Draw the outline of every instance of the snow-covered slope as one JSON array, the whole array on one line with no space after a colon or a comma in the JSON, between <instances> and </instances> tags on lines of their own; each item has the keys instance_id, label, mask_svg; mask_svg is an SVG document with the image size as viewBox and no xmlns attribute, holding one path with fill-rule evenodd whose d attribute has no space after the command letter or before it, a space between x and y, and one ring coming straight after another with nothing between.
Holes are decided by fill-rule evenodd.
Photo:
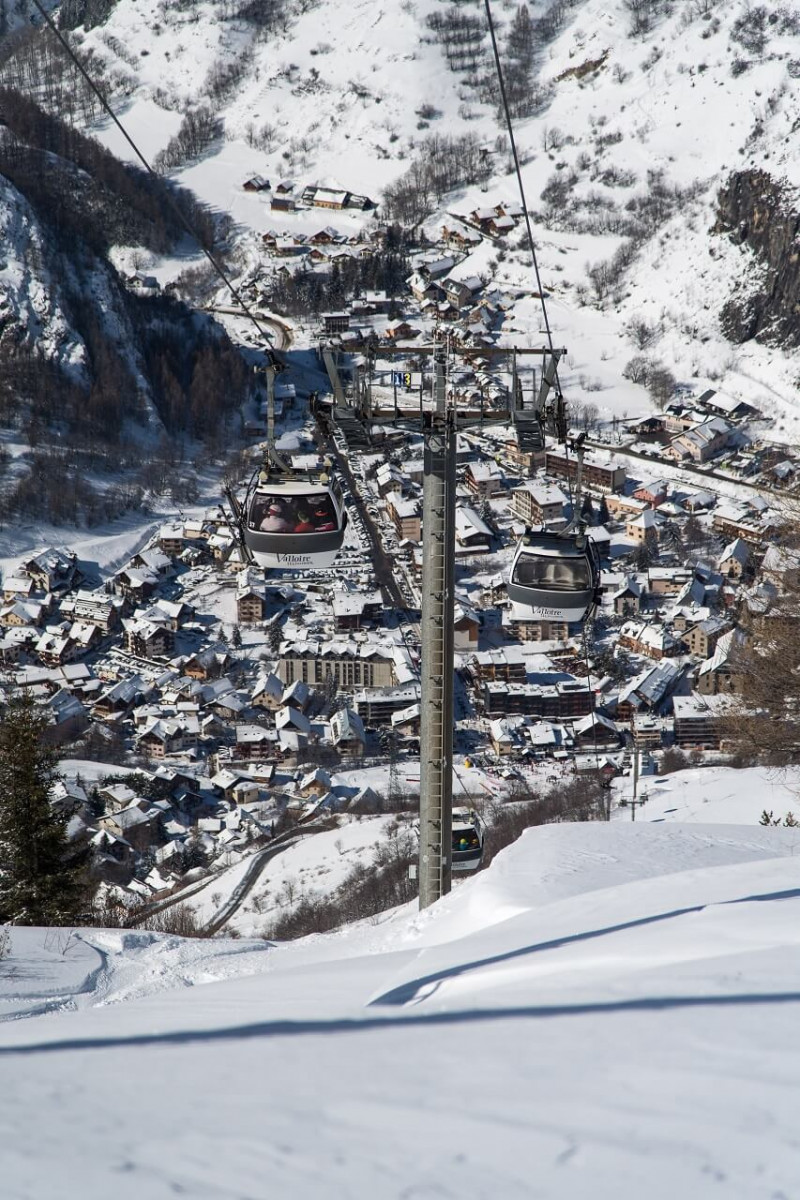
<instances>
[{"instance_id":1,"label":"snow-covered slope","mask_svg":"<svg viewBox=\"0 0 800 1200\"><path fill-rule=\"evenodd\" d=\"M492 1197L651 1198L736 1196L753 1200L793 1196L800 1185L800 1162L794 1130L800 1068L794 1033L800 1009L796 977L800 906L794 829L559 825L530 831L484 874L423 915L399 912L383 921L285 947L239 941L203 943L147 934L81 931L72 941L15 929L13 957L0 967L6 1023L0 1029L3 1194L10 1199L100 1198L232 1197ZM22 1021L38 991L68 1010Z\"/></svg>"}]
</instances>

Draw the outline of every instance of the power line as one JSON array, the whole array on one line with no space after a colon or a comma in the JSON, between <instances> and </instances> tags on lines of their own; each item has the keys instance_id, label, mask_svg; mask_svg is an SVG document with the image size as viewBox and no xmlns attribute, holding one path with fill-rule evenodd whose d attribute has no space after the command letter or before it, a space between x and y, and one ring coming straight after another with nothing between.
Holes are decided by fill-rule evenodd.
<instances>
[{"instance_id":1,"label":"power line","mask_svg":"<svg viewBox=\"0 0 800 1200\"><path fill-rule=\"evenodd\" d=\"M156 179L161 179L113 111L107 99L50 15L39 0L32 0L33 5L74 64L86 83L149 175ZM164 192L167 202L183 227L198 246L236 301L271 348L273 338L260 323L216 257L206 248L196 230L171 194L169 187L165 187Z\"/></svg>"}]
</instances>

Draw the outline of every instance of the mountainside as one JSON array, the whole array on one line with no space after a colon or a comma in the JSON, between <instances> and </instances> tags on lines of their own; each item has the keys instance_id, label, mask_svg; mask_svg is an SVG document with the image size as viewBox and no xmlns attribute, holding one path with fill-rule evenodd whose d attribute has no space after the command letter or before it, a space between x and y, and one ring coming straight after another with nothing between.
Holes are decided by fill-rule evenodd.
<instances>
[{"instance_id":1,"label":"mountainside","mask_svg":"<svg viewBox=\"0 0 800 1200\"><path fill-rule=\"evenodd\" d=\"M793 261L800 106L793 83L800 68L800 12L795 4L776 9L710 0L559 0L554 4L495 5L494 13L554 335L570 351L561 373L570 400L596 405L601 419L648 410L651 402L641 383L660 369L679 385L712 386L749 401L775 420L771 437L790 442L798 433L792 353L798 339ZM147 158L216 214L217 239L229 236L230 270L246 286L257 282L268 305L289 314L332 305L351 288L384 285L388 274L349 273L341 287L289 289L261 243L264 232L310 234L327 219L323 212L272 212L264 196L242 189L247 177L346 188L378 203L378 218L421 227L433 243L452 216L517 198L482 5L475 0L411 0L398 6L335 0L188 0L168 5L152 0L75 0L59 9L59 19ZM126 274L146 271L163 286L196 267L186 297L230 301L195 249L177 239L158 191L121 187L121 171L85 148L75 159L71 187L51 189L39 206L31 192L36 155L61 154L38 135L33 152L21 155L28 123L10 163L7 130L1 164L9 222L21 204L8 183L34 208L33 242L7 243L3 302L6 328L21 328L65 380L90 384L91 334L68 312L70 291L100 308L92 323L126 379L124 411L136 420L203 433L187 364L159 368L137 343L139 320L128 288L122 301L113 274L87 261L57 270L37 223L52 223ZM125 161L134 157L39 18L21 24L18 6L9 12L0 52L0 81L94 136ZM493 282L513 298L503 338L539 341L541 319L524 239L520 231L480 243L457 269ZM753 239L759 220L756 193L742 185L756 174L770 199L771 259ZM100 404L79 407L103 437L120 428L118 400L105 396ZM375 219L370 210L327 215L344 234L368 236ZM215 237L205 207L190 209L203 238ZM38 238L43 272L25 265ZM401 256L388 270L392 280L408 266Z\"/></svg>"},{"instance_id":2,"label":"mountainside","mask_svg":"<svg viewBox=\"0 0 800 1200\"><path fill-rule=\"evenodd\" d=\"M785 424L776 436L791 438L794 425L794 370L789 357L747 340L763 328L732 324L728 302L763 286L764 265L745 245L732 243L719 224L720 199L735 172L765 170L777 187L795 182L800 108L793 82L800 65L800 13L794 3L777 9L711 0L560 0L555 4L494 5L499 39L556 337L571 350L570 395L591 400L610 416L610 388L644 398L621 379L625 364L643 347L682 383L711 381L736 395L755 397ZM262 198L241 191L248 175L346 187L377 199L381 216L423 220L432 237L449 215L515 197L482 3L417 0L398 5L327 2L133 4L118 0L101 23L74 36L120 83L116 98L150 154L159 154L191 106L210 106L221 134L197 159L172 168L173 175L237 222L243 269L257 275L262 259L259 234L298 227L298 220L271 213ZM531 289L528 256L517 235L491 250L482 245L463 266L500 284ZM786 309L764 340L792 349L796 335L793 314ZM511 325L538 336L539 312L521 302ZM109 144L121 149L116 131L100 131Z\"/></svg>"}]
</instances>

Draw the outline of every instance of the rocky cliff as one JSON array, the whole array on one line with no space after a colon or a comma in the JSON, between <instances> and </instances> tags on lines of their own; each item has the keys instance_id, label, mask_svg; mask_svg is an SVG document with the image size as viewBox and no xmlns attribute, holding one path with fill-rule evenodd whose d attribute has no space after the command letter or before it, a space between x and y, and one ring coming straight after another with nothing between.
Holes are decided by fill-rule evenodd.
<instances>
[{"instance_id":1,"label":"rocky cliff","mask_svg":"<svg viewBox=\"0 0 800 1200\"><path fill-rule=\"evenodd\" d=\"M727 234L734 243L751 250L762 269L753 285L732 296L725 304L721 314L723 329L733 341L742 342L754 338L758 341L787 348L800 346L800 205L795 191L762 170L752 169L734 173L718 195L718 221L713 232Z\"/></svg>"}]
</instances>

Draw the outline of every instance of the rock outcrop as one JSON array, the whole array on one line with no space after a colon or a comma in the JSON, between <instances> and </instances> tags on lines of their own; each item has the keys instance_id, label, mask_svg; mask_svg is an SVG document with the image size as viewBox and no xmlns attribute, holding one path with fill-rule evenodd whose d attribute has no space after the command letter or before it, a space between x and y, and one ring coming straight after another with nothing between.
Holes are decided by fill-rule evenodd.
<instances>
[{"instance_id":1,"label":"rock outcrop","mask_svg":"<svg viewBox=\"0 0 800 1200\"><path fill-rule=\"evenodd\" d=\"M790 348L800 346L800 214L796 192L762 170L751 169L733 174L718 196L718 220L713 232L728 234L735 244L750 247L764 270L758 283L747 294L733 295L722 308L721 317L723 330L730 339L740 343L753 338L764 343Z\"/></svg>"}]
</instances>

